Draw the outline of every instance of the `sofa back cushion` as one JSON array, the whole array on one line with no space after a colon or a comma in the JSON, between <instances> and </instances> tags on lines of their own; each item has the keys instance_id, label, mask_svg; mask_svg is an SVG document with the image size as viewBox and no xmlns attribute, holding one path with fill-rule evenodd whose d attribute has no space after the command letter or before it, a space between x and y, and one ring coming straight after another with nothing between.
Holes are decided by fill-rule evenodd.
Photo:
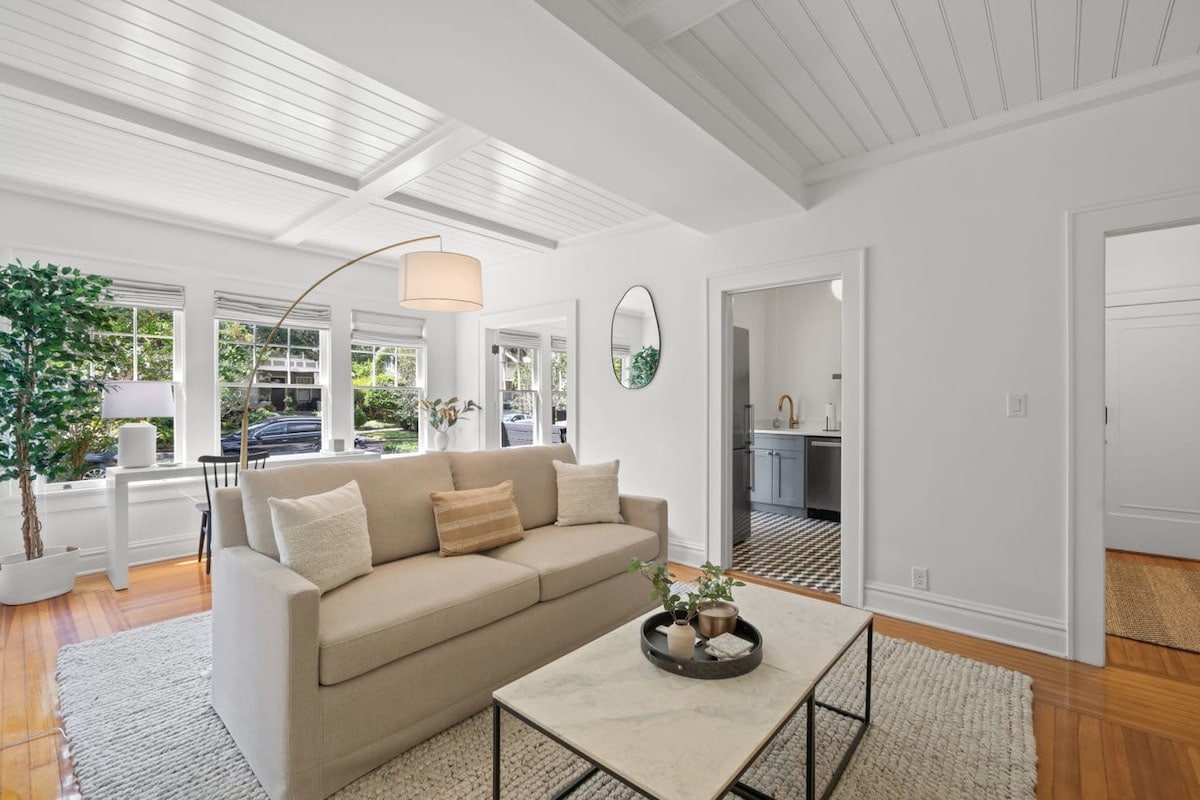
<instances>
[{"instance_id":1,"label":"sofa back cushion","mask_svg":"<svg viewBox=\"0 0 1200 800\"><path fill-rule=\"evenodd\" d=\"M570 444L560 444L547 446L503 448L499 450L448 454L455 489L459 490L489 487L510 479L514 482L513 492L523 526L526 530L554 523L557 517L557 474L553 464L554 459L574 465L577 459Z\"/></svg>"},{"instance_id":2,"label":"sofa back cushion","mask_svg":"<svg viewBox=\"0 0 1200 800\"><path fill-rule=\"evenodd\" d=\"M336 462L259 470L242 471L240 480L248 543L252 549L279 560L268 498L293 499L328 491L343 486L352 480L357 481L366 511L373 563L377 565L412 555L438 550L439 544L429 492L454 490L448 457L441 452L417 456L373 461Z\"/></svg>"}]
</instances>

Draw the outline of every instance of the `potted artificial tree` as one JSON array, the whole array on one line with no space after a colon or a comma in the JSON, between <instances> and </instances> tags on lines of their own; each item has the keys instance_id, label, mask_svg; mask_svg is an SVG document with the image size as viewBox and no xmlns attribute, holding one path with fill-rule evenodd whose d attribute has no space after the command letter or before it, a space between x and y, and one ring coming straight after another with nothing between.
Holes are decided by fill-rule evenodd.
<instances>
[{"instance_id":1,"label":"potted artificial tree","mask_svg":"<svg viewBox=\"0 0 1200 800\"><path fill-rule=\"evenodd\" d=\"M16 480L20 494L24 553L0 556L0 602L11 605L32 602L68 592L73 586L80 551L74 546L44 547L37 507L36 482L38 475L53 479L63 475L65 465L64 438L69 428L91 414L90 396L98 399L104 384L100 377L116 364L116 353L103 337L94 337L91 331L105 327L111 311L104 305L110 280L82 274L78 269L37 263L28 268L17 261L0 269L0 316L9 320L8 331L0 329L0 480Z\"/></svg>"}]
</instances>

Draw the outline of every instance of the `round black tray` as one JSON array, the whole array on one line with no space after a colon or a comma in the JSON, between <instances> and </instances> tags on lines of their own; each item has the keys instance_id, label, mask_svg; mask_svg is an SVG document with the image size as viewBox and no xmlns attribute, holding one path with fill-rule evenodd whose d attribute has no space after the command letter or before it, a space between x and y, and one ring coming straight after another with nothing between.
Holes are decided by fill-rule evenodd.
<instances>
[{"instance_id":1,"label":"round black tray","mask_svg":"<svg viewBox=\"0 0 1200 800\"><path fill-rule=\"evenodd\" d=\"M762 662L763 650L762 638L757 628L739 618L733 631L734 635L752 642L754 646L750 652L738 658L725 660L719 660L705 652L702 644L695 647L694 658L689 660L675 658L669 654L666 635L656 630L658 626L673 624L673 617L665 611L653 615L646 619L641 627L641 649L647 659L658 667L674 674L697 679L722 679L743 675L755 669ZM697 633L697 639L703 640Z\"/></svg>"}]
</instances>

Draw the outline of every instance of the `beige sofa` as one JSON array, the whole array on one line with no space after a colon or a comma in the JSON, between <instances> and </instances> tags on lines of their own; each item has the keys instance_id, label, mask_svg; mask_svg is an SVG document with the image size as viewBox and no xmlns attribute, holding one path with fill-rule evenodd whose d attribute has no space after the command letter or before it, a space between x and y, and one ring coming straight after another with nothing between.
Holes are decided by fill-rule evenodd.
<instances>
[{"instance_id":1,"label":"beige sofa","mask_svg":"<svg viewBox=\"0 0 1200 800\"><path fill-rule=\"evenodd\" d=\"M490 704L491 691L651 608L646 580L625 571L631 557L666 558L667 510L664 499L621 496L624 523L556 527L557 491L552 459L575 462L573 450L566 444L469 453L440 453L371 462L335 462L243 473L242 487L215 493L213 523L217 550L212 582L213 630L212 703L269 796L275 800L323 798L377 766ZM374 571L321 596L314 584L278 563L267 499L299 497L336 488L357 479L367 512ZM478 554L440 558L429 491L488 487L507 479L515 480L514 494L526 536L523 540Z\"/></svg>"}]
</instances>

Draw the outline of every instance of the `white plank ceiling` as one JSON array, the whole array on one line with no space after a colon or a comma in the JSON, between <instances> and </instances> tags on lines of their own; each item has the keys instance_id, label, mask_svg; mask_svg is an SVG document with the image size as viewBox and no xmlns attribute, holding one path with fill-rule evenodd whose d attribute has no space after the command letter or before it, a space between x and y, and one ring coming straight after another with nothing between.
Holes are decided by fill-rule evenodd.
<instances>
[{"instance_id":1,"label":"white plank ceiling","mask_svg":"<svg viewBox=\"0 0 1200 800\"><path fill-rule=\"evenodd\" d=\"M255 239L355 253L412 236L442 233L447 248L478 254L487 264L653 219L653 212L479 130L210 0L0 0L0 186L236 233ZM722 115L724 129L711 135L794 198L804 185L954 142L965 136L1039 119L1030 108L1055 113L1162 80L1200 76L1200 3L1195 0L659 0L591 0L586 21L556 0L537 0L681 109L703 128ZM655 56L624 61L610 48L614 33ZM648 64L675 82L647 80ZM671 96L672 86L688 92L687 103Z\"/></svg>"},{"instance_id":2,"label":"white plank ceiling","mask_svg":"<svg viewBox=\"0 0 1200 800\"><path fill-rule=\"evenodd\" d=\"M183 223L222 227L255 238L341 250L353 254L405 238L441 232L445 246L492 262L647 218L650 212L456 121L441 112L207 0L0 0L0 185L175 219Z\"/></svg>"},{"instance_id":3,"label":"white plank ceiling","mask_svg":"<svg viewBox=\"0 0 1200 800\"><path fill-rule=\"evenodd\" d=\"M881 154L907 155L922 138L950 145L958 133L1005 125L1039 105L1059 111L1111 88L1112 94L1136 81L1147 87L1166 70L1200 72L1200 3L1180 0L795 0L591 0L613 22L789 169L811 182L883 162Z\"/></svg>"}]
</instances>

